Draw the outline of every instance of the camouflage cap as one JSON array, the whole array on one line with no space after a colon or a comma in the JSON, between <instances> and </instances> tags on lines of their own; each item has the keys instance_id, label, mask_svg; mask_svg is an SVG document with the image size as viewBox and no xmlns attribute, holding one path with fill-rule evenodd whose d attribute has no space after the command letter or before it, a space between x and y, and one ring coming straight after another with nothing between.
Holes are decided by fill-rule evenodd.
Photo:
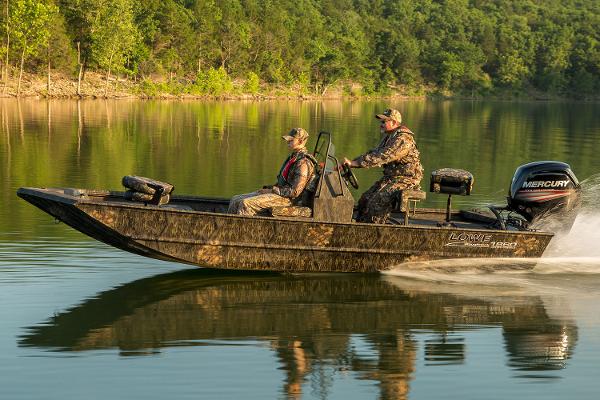
<instances>
[{"instance_id":1,"label":"camouflage cap","mask_svg":"<svg viewBox=\"0 0 600 400\"><path fill-rule=\"evenodd\" d=\"M309 136L308 132L302 128L294 128L290 130L290 132L286 135L281 137L287 141L291 140L295 138L303 140L306 140Z\"/></svg>"},{"instance_id":2,"label":"camouflage cap","mask_svg":"<svg viewBox=\"0 0 600 400\"><path fill-rule=\"evenodd\" d=\"M375 118L382 120L392 120L396 121L400 124L402 122L402 118L401 114L398 110L394 109L387 109L381 114L376 114Z\"/></svg>"}]
</instances>

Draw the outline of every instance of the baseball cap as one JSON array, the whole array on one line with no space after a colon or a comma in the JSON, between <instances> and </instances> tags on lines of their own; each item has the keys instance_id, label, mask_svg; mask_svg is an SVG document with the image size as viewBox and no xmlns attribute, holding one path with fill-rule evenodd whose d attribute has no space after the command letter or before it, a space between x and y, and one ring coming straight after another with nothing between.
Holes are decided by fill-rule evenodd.
<instances>
[{"instance_id":1,"label":"baseball cap","mask_svg":"<svg viewBox=\"0 0 600 400\"><path fill-rule=\"evenodd\" d=\"M286 135L282 136L283 139L287 141L291 140L295 138L300 139L307 139L309 136L308 132L302 128L294 128L290 130L290 132Z\"/></svg>"},{"instance_id":2,"label":"baseball cap","mask_svg":"<svg viewBox=\"0 0 600 400\"><path fill-rule=\"evenodd\" d=\"M394 120L400 123L402 122L402 118L401 114L398 110L394 109L387 109L381 114L376 114L375 118L382 120Z\"/></svg>"}]
</instances>

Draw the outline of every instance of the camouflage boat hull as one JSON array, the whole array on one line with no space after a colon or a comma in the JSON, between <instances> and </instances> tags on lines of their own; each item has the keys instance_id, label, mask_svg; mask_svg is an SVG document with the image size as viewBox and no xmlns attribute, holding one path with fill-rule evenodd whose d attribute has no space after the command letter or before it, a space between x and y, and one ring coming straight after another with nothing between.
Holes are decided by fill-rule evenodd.
<instances>
[{"instance_id":1,"label":"camouflage boat hull","mask_svg":"<svg viewBox=\"0 0 600 400\"><path fill-rule=\"evenodd\" d=\"M249 217L224 214L228 200L180 196L173 196L170 204L161 206L126 201L123 193L74 189L52 189L22 188L17 192L19 196L72 227L89 236L115 247L144 256L205 267L241 270L262 270L286 272L372 272L388 270L406 262L459 258L523 258L540 257L553 236L551 233L486 229L485 224L463 223L457 222L456 226L439 227L434 223L413 223L407 226L354 223L317 222L309 218L263 217ZM429 210L429 220L444 219L445 210Z\"/></svg>"}]
</instances>

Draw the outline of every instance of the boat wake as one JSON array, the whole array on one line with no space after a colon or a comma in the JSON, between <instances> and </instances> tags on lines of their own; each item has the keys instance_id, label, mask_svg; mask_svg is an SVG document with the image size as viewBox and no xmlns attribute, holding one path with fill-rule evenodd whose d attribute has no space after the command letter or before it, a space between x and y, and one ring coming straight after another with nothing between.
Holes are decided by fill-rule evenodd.
<instances>
[{"instance_id":1,"label":"boat wake","mask_svg":"<svg viewBox=\"0 0 600 400\"><path fill-rule=\"evenodd\" d=\"M591 177L582 182L582 205L574 224L569 232L557 234L552 240L543 257L538 259L525 258L521 259L512 258L458 259L403 263L383 274L430 281L472 283L485 281L506 283L517 275L532 274L557 275L563 274L576 275L600 274L600 174ZM544 223L556 225L556 221L551 220Z\"/></svg>"}]
</instances>

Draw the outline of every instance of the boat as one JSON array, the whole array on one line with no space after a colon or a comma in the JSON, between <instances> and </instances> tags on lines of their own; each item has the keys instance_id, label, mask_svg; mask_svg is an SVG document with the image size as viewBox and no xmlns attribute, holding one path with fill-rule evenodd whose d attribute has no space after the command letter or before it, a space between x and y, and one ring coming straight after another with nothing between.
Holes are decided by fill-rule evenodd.
<instances>
[{"instance_id":1,"label":"boat","mask_svg":"<svg viewBox=\"0 0 600 400\"><path fill-rule=\"evenodd\" d=\"M68 188L19 188L17 195L73 228L108 245L143 256L209 268L287 272L376 272L388 270L408 262L464 258L540 258L556 232L535 230L536 223L544 219L562 217L566 222L559 224L566 229L573 223L578 204L580 185L568 164L556 161L539 161L523 165L517 169L510 186L508 204L503 206L491 206L485 210L453 210L451 204L452 195L470 195L474 179L468 171L443 168L431 173L430 192L448 196L446 209L419 208L415 204L426 196L421 190L403 191L387 224L358 223L353 218L356 212L349 184L358 188L358 183L350 168L343 169L335 156L330 133L320 132L313 154L319 164L319 181L310 207L287 207L272 209L269 216L244 216L227 214L228 199L170 194L169 202L165 204L157 190L156 201L133 201L127 192L117 191Z\"/></svg>"}]
</instances>

